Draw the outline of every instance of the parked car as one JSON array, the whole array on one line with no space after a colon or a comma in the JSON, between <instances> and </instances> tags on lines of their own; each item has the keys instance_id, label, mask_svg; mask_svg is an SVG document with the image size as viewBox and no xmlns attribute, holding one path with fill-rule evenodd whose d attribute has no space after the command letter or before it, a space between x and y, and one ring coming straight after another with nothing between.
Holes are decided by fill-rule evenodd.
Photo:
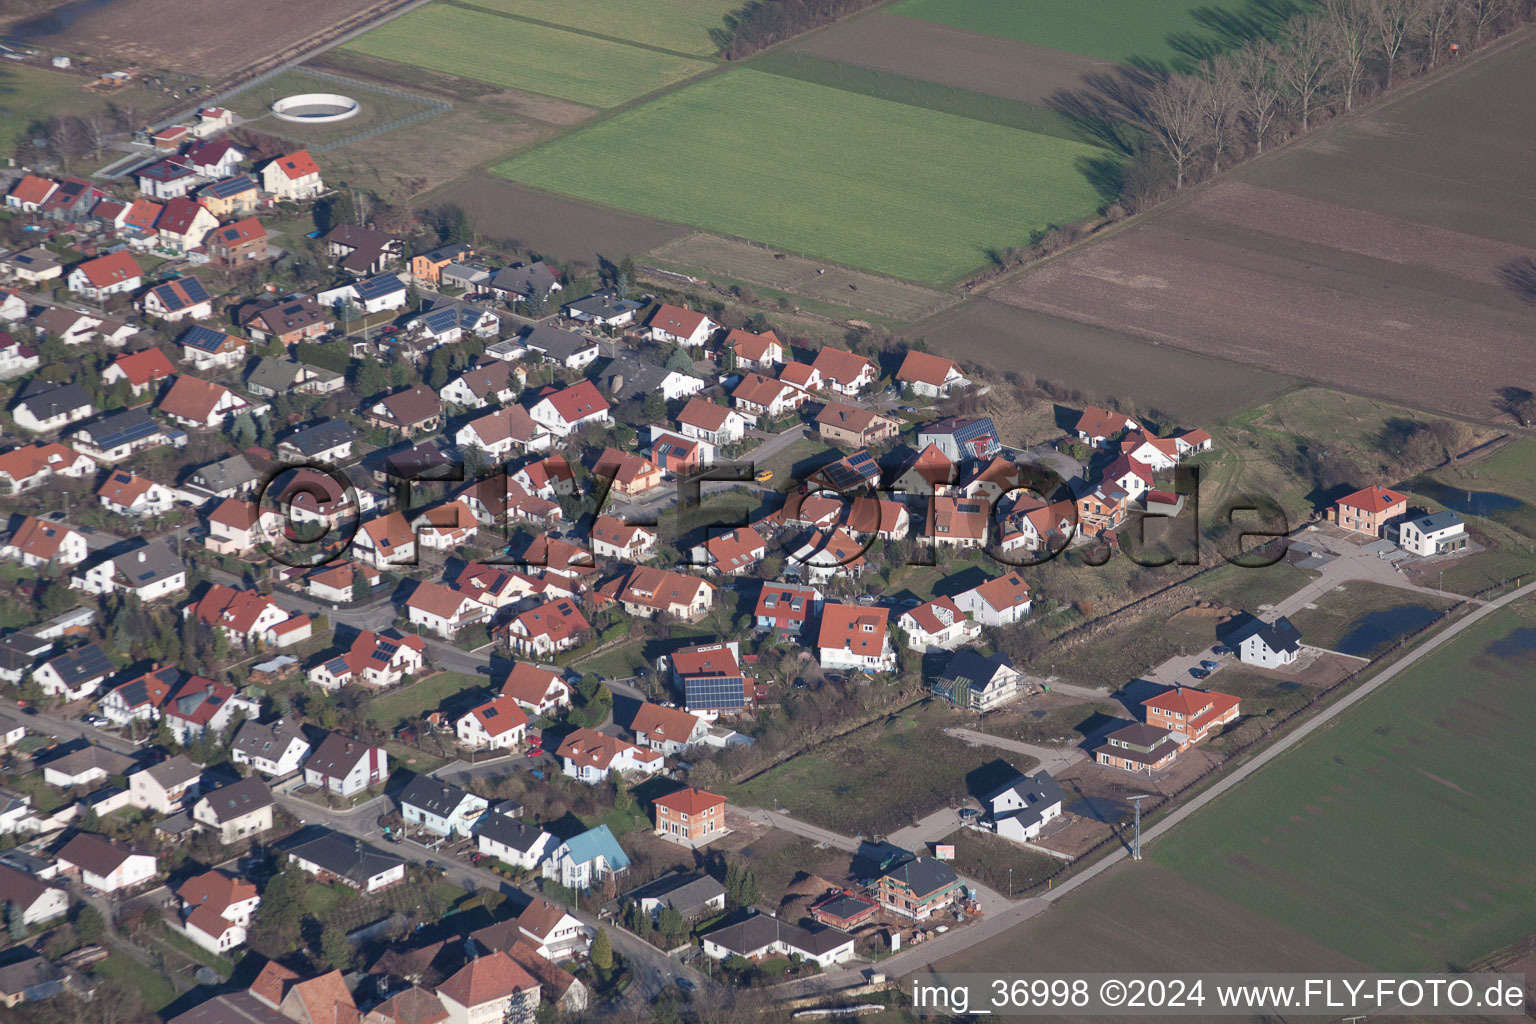
<instances>
[{"instance_id":1,"label":"parked car","mask_svg":"<svg viewBox=\"0 0 1536 1024\"><path fill-rule=\"evenodd\" d=\"M1200 667L1210 671L1214 671L1220 667L1220 662L1213 660L1207 659L1200 662Z\"/></svg>"},{"instance_id":2,"label":"parked car","mask_svg":"<svg viewBox=\"0 0 1536 1024\"><path fill-rule=\"evenodd\" d=\"M1210 674L1209 670L1198 667L1191 668L1189 673L1191 677L1202 680L1208 677Z\"/></svg>"},{"instance_id":3,"label":"parked car","mask_svg":"<svg viewBox=\"0 0 1536 1024\"><path fill-rule=\"evenodd\" d=\"M1224 645L1217 645L1212 648L1212 653L1219 656L1230 655L1234 653L1232 648Z\"/></svg>"},{"instance_id":4,"label":"parked car","mask_svg":"<svg viewBox=\"0 0 1536 1024\"><path fill-rule=\"evenodd\" d=\"M109 720L102 716L93 713L84 715L81 720L86 724L95 727L103 727L109 724Z\"/></svg>"}]
</instances>

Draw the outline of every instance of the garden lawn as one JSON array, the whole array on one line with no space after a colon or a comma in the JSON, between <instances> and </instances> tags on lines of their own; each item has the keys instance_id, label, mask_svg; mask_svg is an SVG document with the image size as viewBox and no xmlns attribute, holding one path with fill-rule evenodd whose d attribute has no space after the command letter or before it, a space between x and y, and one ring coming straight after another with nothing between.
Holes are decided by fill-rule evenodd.
<instances>
[{"instance_id":1,"label":"garden lawn","mask_svg":"<svg viewBox=\"0 0 1536 1024\"><path fill-rule=\"evenodd\" d=\"M710 29L723 28L725 14L741 5L737 0L462 0L470 5L672 51L702 56L714 54L720 48L710 39Z\"/></svg>"},{"instance_id":2,"label":"garden lawn","mask_svg":"<svg viewBox=\"0 0 1536 1024\"><path fill-rule=\"evenodd\" d=\"M1452 602L1429 595L1362 581L1354 581L1339 586L1289 617L1307 644L1359 657L1373 658L1400 638L1429 624Z\"/></svg>"},{"instance_id":3,"label":"garden lawn","mask_svg":"<svg viewBox=\"0 0 1536 1024\"><path fill-rule=\"evenodd\" d=\"M506 87L565 99L597 107L610 107L707 70L711 64L489 13L435 3L389 22L345 45L348 50Z\"/></svg>"},{"instance_id":4,"label":"garden lawn","mask_svg":"<svg viewBox=\"0 0 1536 1024\"><path fill-rule=\"evenodd\" d=\"M403 722L427 712L437 710L450 698L466 690L480 688L490 692L489 677L452 672L444 672L432 677L389 692L373 700L367 705L366 718L377 727L389 730Z\"/></svg>"},{"instance_id":5,"label":"garden lawn","mask_svg":"<svg viewBox=\"0 0 1536 1024\"><path fill-rule=\"evenodd\" d=\"M143 1000L145 1009L157 1014L176 1000L177 993L173 985L158 972L142 966L123 954L116 953L92 966L91 972L101 977L117 979L137 990Z\"/></svg>"},{"instance_id":6,"label":"garden lawn","mask_svg":"<svg viewBox=\"0 0 1536 1024\"><path fill-rule=\"evenodd\" d=\"M86 115L102 113L111 101L126 106L136 106L141 110L152 109L165 99L135 87L110 95L86 92L81 87L85 80L78 76L46 68L30 66L8 61L0 69L0 150L9 153L20 143L28 125L55 115Z\"/></svg>"},{"instance_id":7,"label":"garden lawn","mask_svg":"<svg viewBox=\"0 0 1536 1024\"><path fill-rule=\"evenodd\" d=\"M1084 144L741 68L706 79L502 163L495 172L528 184L925 283L944 284L988 261L990 252L1028 242L1032 230L1092 215L1100 200L1078 163L1106 157L1104 151Z\"/></svg>"},{"instance_id":8,"label":"garden lawn","mask_svg":"<svg viewBox=\"0 0 1536 1024\"><path fill-rule=\"evenodd\" d=\"M1135 58L1171 62L1219 44L1220 34L1204 26L1194 13L1198 10L1248 14L1243 4L1231 2L1206 3L1201 0L901 0L889 9L890 13L935 22L988 35L1003 37L1064 51L1117 61Z\"/></svg>"},{"instance_id":9,"label":"garden lawn","mask_svg":"<svg viewBox=\"0 0 1536 1024\"><path fill-rule=\"evenodd\" d=\"M1536 670L1536 618L1529 604L1496 613L1419 662L1345 714L1152 845L1150 858L1215 893L1384 971L1421 971L1465 964L1536 930L1536 883L1529 852L1536 841L1536 806L1530 802L1528 736L1536 725L1536 702L1529 700L1529 682Z\"/></svg>"}]
</instances>

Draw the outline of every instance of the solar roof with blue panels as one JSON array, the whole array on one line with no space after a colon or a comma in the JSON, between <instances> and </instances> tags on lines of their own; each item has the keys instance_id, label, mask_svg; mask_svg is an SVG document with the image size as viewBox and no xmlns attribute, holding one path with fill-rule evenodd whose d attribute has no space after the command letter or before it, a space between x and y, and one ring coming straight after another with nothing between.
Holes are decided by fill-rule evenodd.
<instances>
[{"instance_id":1,"label":"solar roof with blue panels","mask_svg":"<svg viewBox=\"0 0 1536 1024\"><path fill-rule=\"evenodd\" d=\"M185 277L158 285L152 291L168 311L173 312L209 300L210 296L199 280L194 277Z\"/></svg>"},{"instance_id":2,"label":"solar roof with blue panels","mask_svg":"<svg viewBox=\"0 0 1536 1024\"><path fill-rule=\"evenodd\" d=\"M255 179L248 175L242 175L215 182L205 187L202 192L220 198L228 198L255 189L256 185Z\"/></svg>"},{"instance_id":3,"label":"solar roof with blue panels","mask_svg":"<svg viewBox=\"0 0 1536 1024\"><path fill-rule=\"evenodd\" d=\"M825 467L822 471L828 481L840 491L846 491L877 479L880 472L877 462L867 450L862 450Z\"/></svg>"},{"instance_id":4,"label":"solar roof with blue panels","mask_svg":"<svg viewBox=\"0 0 1536 1024\"><path fill-rule=\"evenodd\" d=\"M690 710L731 710L746 707L744 680L741 676L729 677L713 677L691 678L685 680L685 705Z\"/></svg>"},{"instance_id":5,"label":"solar roof with blue panels","mask_svg":"<svg viewBox=\"0 0 1536 1024\"><path fill-rule=\"evenodd\" d=\"M192 326L181 337L179 343L185 346L209 352L217 352L229 336L224 332L201 326Z\"/></svg>"},{"instance_id":6,"label":"solar roof with blue panels","mask_svg":"<svg viewBox=\"0 0 1536 1024\"><path fill-rule=\"evenodd\" d=\"M423 319L426 329L434 334L445 333L459 326L459 318L455 309L440 309L429 312Z\"/></svg>"},{"instance_id":7,"label":"solar roof with blue panels","mask_svg":"<svg viewBox=\"0 0 1536 1024\"><path fill-rule=\"evenodd\" d=\"M365 301L382 297L398 291L405 291L405 286L395 274L385 274L357 283L355 287L361 299Z\"/></svg>"},{"instance_id":8,"label":"solar roof with blue panels","mask_svg":"<svg viewBox=\"0 0 1536 1024\"><path fill-rule=\"evenodd\" d=\"M161 427L152 420L145 409L140 408L120 412L103 418L87 429L97 447L108 449L152 437L160 433Z\"/></svg>"}]
</instances>

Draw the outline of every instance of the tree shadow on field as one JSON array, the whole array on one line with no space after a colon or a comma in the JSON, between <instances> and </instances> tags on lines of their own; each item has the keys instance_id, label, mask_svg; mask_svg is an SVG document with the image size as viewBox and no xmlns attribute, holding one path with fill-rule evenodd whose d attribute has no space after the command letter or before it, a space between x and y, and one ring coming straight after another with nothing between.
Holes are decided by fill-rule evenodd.
<instances>
[{"instance_id":1,"label":"tree shadow on field","mask_svg":"<svg viewBox=\"0 0 1536 1024\"><path fill-rule=\"evenodd\" d=\"M1505 285L1527 304L1536 305L1536 258L1520 258L1505 263L1499 270L1499 277Z\"/></svg>"},{"instance_id":2,"label":"tree shadow on field","mask_svg":"<svg viewBox=\"0 0 1536 1024\"><path fill-rule=\"evenodd\" d=\"M1123 194L1124 182L1124 165L1121 159L1109 156L1079 156L1074 160L1075 167L1084 177L1095 191L1102 202L1107 204L1118 201Z\"/></svg>"},{"instance_id":3,"label":"tree shadow on field","mask_svg":"<svg viewBox=\"0 0 1536 1024\"><path fill-rule=\"evenodd\" d=\"M1167 77L1167 72L1148 66L1119 65L1109 73L1096 72L1083 76L1080 87L1055 91L1045 101L1046 106L1066 120L1081 141L1127 156L1135 154L1147 119L1146 111L1147 99L1152 89Z\"/></svg>"}]
</instances>

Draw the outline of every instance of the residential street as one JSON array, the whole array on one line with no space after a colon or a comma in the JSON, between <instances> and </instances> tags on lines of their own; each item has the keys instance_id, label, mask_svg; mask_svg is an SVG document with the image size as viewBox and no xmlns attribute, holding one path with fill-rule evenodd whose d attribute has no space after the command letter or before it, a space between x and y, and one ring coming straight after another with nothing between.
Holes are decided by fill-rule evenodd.
<instances>
[{"instance_id":1,"label":"residential street","mask_svg":"<svg viewBox=\"0 0 1536 1024\"><path fill-rule=\"evenodd\" d=\"M944 730L947 734L974 744L980 744L1027 755L1040 761L1039 769L1054 775L1069 768L1088 756L1080 747L1055 747L1038 745L996 736L963 727L955 727Z\"/></svg>"}]
</instances>

